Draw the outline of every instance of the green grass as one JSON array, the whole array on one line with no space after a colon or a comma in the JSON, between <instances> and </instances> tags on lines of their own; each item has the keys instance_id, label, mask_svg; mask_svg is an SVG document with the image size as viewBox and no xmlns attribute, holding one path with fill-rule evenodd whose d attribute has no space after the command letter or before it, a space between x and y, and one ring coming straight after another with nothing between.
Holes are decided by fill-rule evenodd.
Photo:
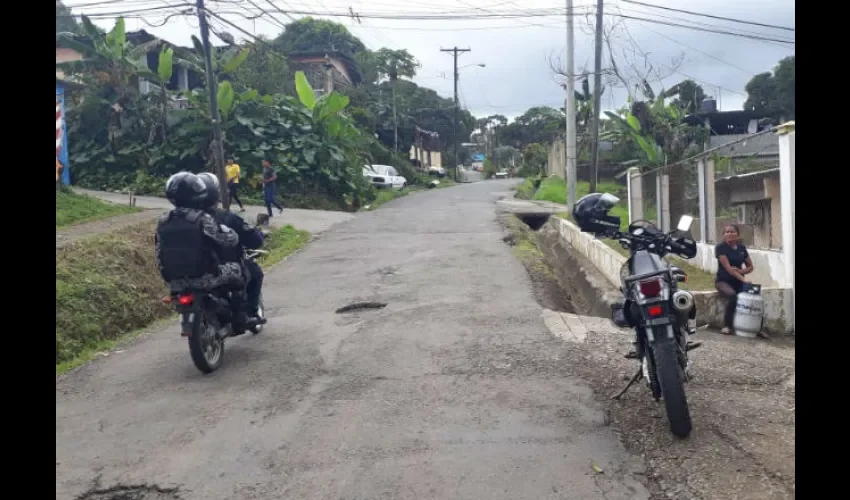
<instances>
[{"instance_id":1,"label":"green grass","mask_svg":"<svg viewBox=\"0 0 850 500\"><path fill-rule=\"evenodd\" d=\"M102 201L96 198L63 190L56 190L56 227L58 228L119 215L134 213L141 210L134 207L118 205Z\"/></svg>"},{"instance_id":2,"label":"green grass","mask_svg":"<svg viewBox=\"0 0 850 500\"><path fill-rule=\"evenodd\" d=\"M64 373L90 360L99 352L110 349L120 342L125 341L156 321L174 316L172 308L163 304L160 299L168 293L157 269L153 247L155 220L77 242L56 250L56 374ZM309 242L310 233L286 226L272 231L267 238L264 249L270 252L258 262L265 268L282 260Z\"/></svg>"}]
</instances>

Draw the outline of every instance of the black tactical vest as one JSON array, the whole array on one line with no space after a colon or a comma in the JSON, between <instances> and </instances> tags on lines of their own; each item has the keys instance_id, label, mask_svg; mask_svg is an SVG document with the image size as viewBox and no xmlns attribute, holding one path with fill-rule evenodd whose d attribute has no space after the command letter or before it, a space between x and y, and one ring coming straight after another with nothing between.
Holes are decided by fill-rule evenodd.
<instances>
[{"instance_id":1,"label":"black tactical vest","mask_svg":"<svg viewBox=\"0 0 850 500\"><path fill-rule=\"evenodd\" d=\"M200 218L204 213L197 210L173 210L161 219L157 229L163 278L167 281L196 278L206 274L213 274L217 271L218 261L216 254L204 235Z\"/></svg>"}]
</instances>

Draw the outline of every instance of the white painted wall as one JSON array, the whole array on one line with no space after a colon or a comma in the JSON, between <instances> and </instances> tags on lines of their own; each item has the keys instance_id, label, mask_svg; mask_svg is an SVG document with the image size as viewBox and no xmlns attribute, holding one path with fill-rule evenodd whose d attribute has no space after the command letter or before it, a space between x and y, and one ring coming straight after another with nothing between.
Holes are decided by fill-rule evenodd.
<instances>
[{"instance_id":1,"label":"white painted wall","mask_svg":"<svg viewBox=\"0 0 850 500\"><path fill-rule=\"evenodd\" d=\"M750 250L756 271L752 274L753 282L763 284L762 295L765 302L765 318L766 328L784 333L792 333L794 329L793 320L792 284L782 285L767 282L767 277L762 278L757 273L760 268L763 273L780 272L784 269L782 252L755 250ZM563 219L557 219L560 237L595 266L600 273L611 283L619 288L620 282L620 269L626 261L625 257L601 241L586 233L582 233L575 224ZM704 304L700 308L709 318L710 324L714 327L719 327L723 313L720 301L715 299L716 292L693 292L699 303ZM707 270L712 266L715 273L717 262L713 255L714 246L699 242L697 257L687 262ZM777 276L775 283L784 283L785 276Z\"/></svg>"}]
</instances>

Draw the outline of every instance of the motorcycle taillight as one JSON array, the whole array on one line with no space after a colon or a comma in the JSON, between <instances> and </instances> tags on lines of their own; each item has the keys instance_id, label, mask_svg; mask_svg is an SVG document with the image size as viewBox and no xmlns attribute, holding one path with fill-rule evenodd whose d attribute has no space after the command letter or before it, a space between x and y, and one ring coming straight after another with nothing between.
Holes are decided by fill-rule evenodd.
<instances>
[{"instance_id":1,"label":"motorcycle taillight","mask_svg":"<svg viewBox=\"0 0 850 500\"><path fill-rule=\"evenodd\" d=\"M184 306L191 305L194 301L194 296L191 294L186 294L188 295L183 295L179 296L178 302L179 304Z\"/></svg>"},{"instance_id":2,"label":"motorcycle taillight","mask_svg":"<svg viewBox=\"0 0 850 500\"><path fill-rule=\"evenodd\" d=\"M661 293L662 287L661 280L657 279L650 279L639 282L639 290L645 297L650 298L658 297Z\"/></svg>"}]
</instances>

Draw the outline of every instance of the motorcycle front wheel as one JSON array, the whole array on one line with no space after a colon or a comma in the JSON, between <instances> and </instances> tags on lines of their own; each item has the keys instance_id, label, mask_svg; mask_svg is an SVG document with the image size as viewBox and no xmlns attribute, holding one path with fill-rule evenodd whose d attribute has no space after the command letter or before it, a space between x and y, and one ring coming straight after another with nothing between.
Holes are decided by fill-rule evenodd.
<instances>
[{"instance_id":1,"label":"motorcycle front wheel","mask_svg":"<svg viewBox=\"0 0 850 500\"><path fill-rule=\"evenodd\" d=\"M654 343L651 347L658 382L672 433L676 436L682 438L687 437L693 428L685 389L685 375L679 363L678 347L674 339L664 339Z\"/></svg>"},{"instance_id":2,"label":"motorcycle front wheel","mask_svg":"<svg viewBox=\"0 0 850 500\"><path fill-rule=\"evenodd\" d=\"M214 372L221 364L223 358L224 348L224 340L217 335L218 323L215 318L211 318L214 314L214 312L204 308L196 313L191 336L187 337L191 357L196 367L202 372L206 374Z\"/></svg>"}]
</instances>

